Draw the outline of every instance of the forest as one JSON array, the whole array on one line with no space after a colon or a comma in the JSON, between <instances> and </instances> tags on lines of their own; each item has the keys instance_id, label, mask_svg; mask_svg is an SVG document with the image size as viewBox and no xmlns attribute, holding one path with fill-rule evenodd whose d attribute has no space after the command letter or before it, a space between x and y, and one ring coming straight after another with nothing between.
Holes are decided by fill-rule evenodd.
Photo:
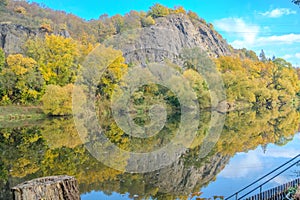
<instances>
[{"instance_id":1,"label":"forest","mask_svg":"<svg viewBox=\"0 0 300 200\"><path fill-rule=\"evenodd\" d=\"M104 14L96 20L86 21L75 16L61 11L55 11L35 3L30 4L24 1L1 0L0 6L2 23L7 23L22 24L32 28L38 28L46 33L41 37L35 37L28 39L22 48L24 52L17 54L7 54L0 47L0 105L41 105L45 113L49 115L70 115L72 111L72 92L76 79L80 78L82 63L87 55L95 48L102 46L103 54L106 58L117 57L107 68L106 74L98 81L97 97L100 102L110 101L113 90L120 84L121 79L131 67L131 63L126 63L121 51L102 44L105 39L129 30L155 25L156 19L170 15L186 15L195 25L206 22L195 13L191 11L187 11L182 7L168 8L158 4L153 5L147 12L132 11L123 16L117 15L110 17ZM258 57L253 51L245 49L236 50L231 47L232 54L228 56L210 57L210 61L215 65L223 80L226 93L226 102L233 108L265 107L270 109L287 104L289 105L298 106L299 89L299 70L295 69L290 63L281 58L266 58L263 51ZM197 47L182 52L180 56L183 62L183 66L169 66L176 69L182 76L186 78L197 95L198 104L201 109L210 108L211 104L211 96L208 85L200 72L204 68L203 63L194 61L203 59L205 52L198 53ZM157 85L147 85L135 92L133 96L133 103L138 105L161 98L168 102L172 106L178 106L178 102L172 93ZM67 30L72 37L66 37L55 34L60 30ZM213 26L208 24L213 32ZM192 54L196 57L187 56Z\"/></svg>"},{"instance_id":2,"label":"forest","mask_svg":"<svg viewBox=\"0 0 300 200\"><path fill-rule=\"evenodd\" d=\"M246 152L261 147L265 152L268 144L284 145L293 139L299 125L300 70L282 58L267 58L263 50L258 56L254 51L245 49L235 49L229 45L230 55L213 56L197 47L183 49L178 56L179 64L171 63L169 59L164 60L165 64L185 79L196 95L194 101L198 103L201 113L199 117L199 125L194 139L186 151L180 156L179 163L185 171L200 170L198 174L205 174L193 186L185 191L173 191L165 193L155 178L161 176L163 180L172 181L161 171L155 171L148 174L137 174L127 173L110 168L101 163L89 153L83 140L79 137L77 127L72 118L72 96L78 80L88 80L89 76L83 67L86 58L97 49L101 50L101 57L110 62L103 75L98 79L94 89L98 119L107 137L120 148L129 151L150 152L169 143L179 128L180 116L180 101L174 92L167 87L157 84L148 84L140 87L132 93L129 107L136 112L129 113L136 124L142 126L151 122L149 115L150 106L164 101L167 114L166 123L159 133L152 137L144 138L132 137L119 127L113 118L110 106L115 92L120 86L126 88L126 83L121 79L133 69L134 63L127 62L124 52L111 46L104 44L108 39L125 33L127 38L134 38L134 34L130 35L132 30L155 26L160 19L171 15L188 18L196 28L204 23L216 37L223 38L214 29L213 25L208 23L194 12L186 10L182 7L168 8L159 4L152 5L147 12L131 11L123 16L118 14L113 16L104 14L95 19L87 21L74 15L48 8L44 5L24 1L0 0L0 25L18 24L43 33L35 37L28 38L21 48L20 53L6 53L4 48L0 47L0 107L34 107L42 110L50 118L38 120L30 120L19 123L12 120L7 123L0 120L0 163L0 189L8 194L0 194L0 199L10 195L7 188L13 179L13 184L38 177L56 174L66 174L77 177L81 192L85 193L95 190L100 190L107 194L128 192L130 197L137 193L140 198L166 199L185 198L211 182L237 152ZM226 95L219 103L226 103L229 109L221 112L226 115L222 133L212 149L204 158L199 158L203 142L209 131L210 127L213 96L210 83L207 78L214 78L210 67L216 69L222 79ZM219 159L222 161L214 163L219 166L209 175L203 172L202 168L212 169L214 162ZM130 159L123 157L118 161L124 170ZM172 84L184 90L184 85L178 84L176 77L170 78ZM90 133L91 143L96 136ZM60 35L61 30L68 34ZM202 72L207 73L206 78Z\"/></svg>"}]
</instances>

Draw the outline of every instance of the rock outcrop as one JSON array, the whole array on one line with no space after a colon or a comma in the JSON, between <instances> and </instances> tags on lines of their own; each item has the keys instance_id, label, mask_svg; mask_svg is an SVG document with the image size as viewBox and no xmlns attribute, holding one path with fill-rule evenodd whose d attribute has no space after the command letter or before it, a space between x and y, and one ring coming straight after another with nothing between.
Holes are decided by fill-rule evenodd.
<instances>
[{"instance_id":1,"label":"rock outcrop","mask_svg":"<svg viewBox=\"0 0 300 200\"><path fill-rule=\"evenodd\" d=\"M24 45L27 40L31 38L40 37L44 37L46 33L51 34L53 33L50 33L43 29L34 29L26 27L22 25L13 24L7 23L2 23L4 24L0 24L0 46L4 51L6 55L11 54L24 53ZM67 30L61 30L57 32L52 34L58 35L65 37L70 37L70 35Z\"/></svg>"},{"instance_id":2,"label":"rock outcrop","mask_svg":"<svg viewBox=\"0 0 300 200\"><path fill-rule=\"evenodd\" d=\"M11 54L22 53L23 51L22 46L23 48L24 43L31 37L37 36L37 32L30 29L21 25L9 24L1 24L0 27L0 46L4 51L7 54Z\"/></svg>"},{"instance_id":3,"label":"rock outcrop","mask_svg":"<svg viewBox=\"0 0 300 200\"><path fill-rule=\"evenodd\" d=\"M193 192L197 191L201 188L206 185L210 182L215 179L216 176L226 165L229 162L230 156L224 156L220 154L216 154L208 157L204 159L201 159L197 162L201 162L200 166L196 166L193 164L187 164L188 162L182 157L178 159L170 165L155 171L146 173L143 175L144 179L147 184L149 188L154 187L159 188L159 192L166 193L177 195L187 195ZM146 159L142 159L137 162L130 160L128 161L128 165L131 165L131 169L136 165L137 171L141 168L146 168L143 166L148 166L152 164ZM163 163L168 162L162 159L156 158Z\"/></svg>"},{"instance_id":4,"label":"rock outcrop","mask_svg":"<svg viewBox=\"0 0 300 200\"><path fill-rule=\"evenodd\" d=\"M179 195L187 195L199 190L202 187L206 185L210 182L215 179L216 175L222 170L229 161L230 156L224 156L217 154L202 162L204 163L199 167L194 166L192 165L187 167L183 159L181 159L174 163L170 166L155 172L145 174L144 177L147 183L148 184L159 188L161 193L167 193Z\"/></svg>"},{"instance_id":5,"label":"rock outcrop","mask_svg":"<svg viewBox=\"0 0 300 200\"><path fill-rule=\"evenodd\" d=\"M197 47L208 53L212 57L216 57L231 54L230 47L227 43L217 32L213 30L211 26L203 22L198 22L193 24L189 17L183 14L175 14L164 17L158 18L156 20L156 24L149 27L145 27L141 29L135 30L115 36L112 40L107 42L120 50L122 50L128 63L134 63L160 62L166 58L173 61L178 60L177 58L183 49L193 48Z\"/></svg>"}]
</instances>

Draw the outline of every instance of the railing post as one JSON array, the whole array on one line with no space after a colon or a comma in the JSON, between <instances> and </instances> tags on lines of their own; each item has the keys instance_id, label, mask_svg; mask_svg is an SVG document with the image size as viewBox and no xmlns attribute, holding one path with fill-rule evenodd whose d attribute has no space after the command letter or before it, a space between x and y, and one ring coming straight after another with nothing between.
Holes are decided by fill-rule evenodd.
<instances>
[{"instance_id":1,"label":"railing post","mask_svg":"<svg viewBox=\"0 0 300 200\"><path fill-rule=\"evenodd\" d=\"M259 197L260 200L262 199L262 184L260 187L260 197L259 195L260 199Z\"/></svg>"}]
</instances>

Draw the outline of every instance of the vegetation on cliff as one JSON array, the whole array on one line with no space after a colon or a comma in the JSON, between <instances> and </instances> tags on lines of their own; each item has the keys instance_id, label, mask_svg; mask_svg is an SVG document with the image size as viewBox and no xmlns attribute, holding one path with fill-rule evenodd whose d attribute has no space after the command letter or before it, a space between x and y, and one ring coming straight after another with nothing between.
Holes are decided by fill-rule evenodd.
<instances>
[{"instance_id":1,"label":"vegetation on cliff","mask_svg":"<svg viewBox=\"0 0 300 200\"><path fill-rule=\"evenodd\" d=\"M185 10L181 6L171 9L158 4L153 5L148 12L142 12L132 11L124 16L118 15L110 17L102 15L96 20L86 21L70 14L45 8L35 3L30 4L23 1L13 1L7 0L0 3L1 15L1 24L20 24L43 33L32 38L29 34L19 53L9 53L10 49L6 49L5 38L1 41L2 49L0 48L0 105L20 104L24 105L43 104L45 113L52 115L70 115L70 89L80 73L82 62L87 55L109 37L121 34L129 30L142 29L145 36L151 30L146 27L156 26L160 27L163 24L170 24L176 28L179 23L186 22L188 31L192 31L196 38L203 38L203 42L190 44L196 46L188 51L197 51L197 45L208 45L208 53L223 78L227 99L223 99L232 107L239 105L271 108L288 104L296 105L300 88L296 71L291 64L280 58L259 60L255 53L246 49L236 50L229 46L215 30L194 12ZM120 76L125 74L130 64L120 51L106 47L103 52L107 58L118 55L118 59L114 61L108 69L107 73L98 84L97 97L105 102L110 100L112 92L119 82ZM197 95L200 108L206 108L210 107L211 96L207 82L200 72L198 68L206 68L198 63L193 63L193 59L199 58L184 57L181 50L182 60L185 65L175 67L190 83ZM163 99L176 104L176 97L161 87L150 85L137 91L134 97L134 102L141 105L145 100L155 99L155 96L161 95ZM185 41L192 42L187 33L179 26L178 31L183 32ZM61 31L65 31L65 35L60 35ZM153 52L157 56L159 52ZM148 43L152 41L148 39ZM168 62L167 58L164 62Z\"/></svg>"}]
</instances>

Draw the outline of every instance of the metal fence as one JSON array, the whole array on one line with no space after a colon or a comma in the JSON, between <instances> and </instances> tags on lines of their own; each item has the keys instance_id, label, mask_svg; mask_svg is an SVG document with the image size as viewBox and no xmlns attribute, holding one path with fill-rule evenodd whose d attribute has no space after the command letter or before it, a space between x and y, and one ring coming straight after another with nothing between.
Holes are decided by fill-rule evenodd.
<instances>
[{"instance_id":1,"label":"metal fence","mask_svg":"<svg viewBox=\"0 0 300 200\"><path fill-rule=\"evenodd\" d=\"M226 198L224 199L227 200L228 200L234 197L235 197L236 200L239 200L245 198L249 199L247 196L258 190L260 190L258 192L260 193L258 198L255 199L269 199L267 198L262 198L262 196L261 195L265 193L262 191L263 186L281 174L286 171L300 162L299 157L300 157L300 153L293 158L281 165L267 174L260 178L254 181L250 184L238 191ZM272 177L262 183L260 182L265 178L272 175ZM286 165L290 164L289 166L283 169L282 168L286 166ZM250 190L250 187L255 187L254 189ZM272 191L273 194L278 187ZM289 163L296 160L296 162L294 162L291 164ZM243 191L243 193L245 194L241 195ZM282 170L279 172L277 171ZM249 190L248 191L248 192L245 191Z\"/></svg>"},{"instance_id":2,"label":"metal fence","mask_svg":"<svg viewBox=\"0 0 300 200\"><path fill-rule=\"evenodd\" d=\"M256 195L246 198L246 200L271 200L269 199L280 200L286 199L290 198L287 196L288 191L291 187L295 187L299 186L300 182L300 178L294 180L277 187L273 188Z\"/></svg>"}]
</instances>

